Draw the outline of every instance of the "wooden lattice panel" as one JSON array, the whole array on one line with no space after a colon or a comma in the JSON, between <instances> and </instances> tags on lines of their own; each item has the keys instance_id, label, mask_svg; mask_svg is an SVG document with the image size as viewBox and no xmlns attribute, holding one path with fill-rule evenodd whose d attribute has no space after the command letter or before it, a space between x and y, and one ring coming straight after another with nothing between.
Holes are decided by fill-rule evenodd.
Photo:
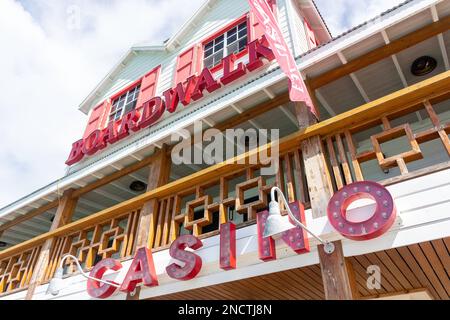
<instances>
[{"instance_id":1,"label":"wooden lattice panel","mask_svg":"<svg viewBox=\"0 0 450 320\"><path fill-rule=\"evenodd\" d=\"M354 181L361 181L366 179L361 164L374 160L376 160L381 172L389 172L388 170L392 168L399 167L400 176L408 175L409 171L407 164L412 163L418 160L425 159L425 156L421 149L420 144L435 140L441 141L447 156L447 160L450 160L450 140L448 136L450 132L450 123L442 124L432 105L429 101L425 101L421 106L412 106L410 110L406 110L400 114L385 114L376 119L372 119L367 124L361 123L342 131L331 134L324 139L328 152L328 158L335 184L337 189ZM406 122L391 128L391 124L394 120L398 122L404 116L409 114L417 115L419 111L426 112L429 118L432 127L415 133L411 128L411 123ZM383 152L382 144L401 137L406 137L410 149L402 152L399 150L397 153L386 156ZM381 126L382 132L370 135L369 140L373 149L357 152L355 140L355 135L368 130L374 130Z\"/></svg>"},{"instance_id":2,"label":"wooden lattice panel","mask_svg":"<svg viewBox=\"0 0 450 320\"><path fill-rule=\"evenodd\" d=\"M26 288L31 280L32 273L34 268L42 246L39 246L34 248L0 261L0 294L2 293L9 292L14 290Z\"/></svg>"},{"instance_id":3,"label":"wooden lattice panel","mask_svg":"<svg viewBox=\"0 0 450 320\"><path fill-rule=\"evenodd\" d=\"M45 279L50 280L60 262L62 256L66 254L71 254L77 257L79 261L83 264L85 269L88 270L93 267L98 260L108 258L114 255L120 259L130 257L134 252L134 244L140 210L131 212L69 235L55 239L50 255L49 263L46 270ZM67 263L69 273L76 272L76 268L72 261L68 260Z\"/></svg>"},{"instance_id":4,"label":"wooden lattice panel","mask_svg":"<svg viewBox=\"0 0 450 320\"><path fill-rule=\"evenodd\" d=\"M280 163L278 172L272 176L274 183L267 183L267 178L260 175L260 165L228 174L202 184L193 186L176 194L176 195L158 200L157 213L155 220L157 221L154 234L154 248L161 248L166 247L179 236L182 228L198 236L205 234L204 228L211 225L218 214L219 224L229 222L230 218L227 213L229 208L233 208L236 215L246 215L248 221L254 221L256 212L267 207L268 194L273 186L277 185L287 194L290 201L299 200L304 201L308 199L304 180L302 156L300 150L296 149L280 156ZM245 200L245 192L252 189L257 191L257 199L250 202ZM214 188L218 190L214 200L209 191ZM237 183L233 182L237 178L244 180ZM202 214L198 210L203 210Z\"/></svg>"}]
</instances>

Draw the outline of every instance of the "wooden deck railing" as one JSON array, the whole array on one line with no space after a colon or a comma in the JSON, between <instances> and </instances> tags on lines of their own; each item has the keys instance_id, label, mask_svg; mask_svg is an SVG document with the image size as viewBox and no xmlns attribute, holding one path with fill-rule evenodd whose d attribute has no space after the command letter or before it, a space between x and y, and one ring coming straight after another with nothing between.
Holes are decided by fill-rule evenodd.
<instances>
[{"instance_id":1,"label":"wooden deck railing","mask_svg":"<svg viewBox=\"0 0 450 320\"><path fill-rule=\"evenodd\" d=\"M449 137L450 129L450 100L439 101L442 99L435 100L441 104L441 109L447 111L446 123L442 122L431 102L426 100L401 111L393 110L375 117L369 122L356 125L331 133L323 138L324 143L327 147L329 164L334 182L335 189L339 189L344 185L357 181L368 180L385 180L389 178L408 175L410 171L409 164L413 170L425 168L450 160L450 141Z\"/></svg>"},{"instance_id":2,"label":"wooden deck railing","mask_svg":"<svg viewBox=\"0 0 450 320\"><path fill-rule=\"evenodd\" d=\"M41 245L38 245L30 249L24 250L19 253L10 256L1 260L0 263L0 293L10 293L22 288L26 288L30 282L32 274L41 250Z\"/></svg>"},{"instance_id":3,"label":"wooden deck railing","mask_svg":"<svg viewBox=\"0 0 450 320\"><path fill-rule=\"evenodd\" d=\"M210 235L215 215L219 223L234 219L245 224L251 223L256 211L266 206L268 189L274 184L281 186L291 201L295 200L308 201L308 190L304 176L305 171L299 146L301 141L314 136L320 136L328 153L329 169L336 189L355 180L369 179L370 175L364 167L364 162L377 161L380 171L400 167L398 175L407 175L407 164L424 156L420 148L421 143L439 139L443 144L446 156L441 162L448 161L450 124L440 122L433 106L450 98L450 70L429 79L297 132L280 140L279 149L281 164L279 173L273 177L264 177L259 174L260 167L248 163L248 159L272 148L271 144L252 150L233 159L213 166L162 186L85 218L63 226L0 252L0 294L27 286L40 248L46 240L52 239L53 243L44 279L51 278L62 255L67 252L77 255L87 268L92 267L97 259L113 256L124 260L133 254L140 210L148 200L157 199L158 218L154 237L150 242L155 250L164 248L181 232L191 232L202 237ZM384 154L382 144L402 136L407 137L411 149L403 152ZM431 127L412 132L408 116L422 110L431 118ZM245 195L250 190L256 191L257 197L250 200ZM357 136L363 132L369 132L370 139L362 140ZM235 216L229 215L231 207Z\"/></svg>"}]
</instances>

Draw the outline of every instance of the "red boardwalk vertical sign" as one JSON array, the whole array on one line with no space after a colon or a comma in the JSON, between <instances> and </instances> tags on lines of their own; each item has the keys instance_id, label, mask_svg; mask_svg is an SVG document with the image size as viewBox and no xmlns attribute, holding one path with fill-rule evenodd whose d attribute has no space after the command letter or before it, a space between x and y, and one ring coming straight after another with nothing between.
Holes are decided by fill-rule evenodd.
<instances>
[{"instance_id":1,"label":"red boardwalk vertical sign","mask_svg":"<svg viewBox=\"0 0 450 320\"><path fill-rule=\"evenodd\" d=\"M301 101L305 103L313 114L318 117L317 113L312 102L304 82L298 69L295 60L284 39L280 28L273 13L266 0L249 0L249 4L252 12L259 23L263 26L265 35L280 67L289 79L289 93L291 101Z\"/></svg>"}]
</instances>

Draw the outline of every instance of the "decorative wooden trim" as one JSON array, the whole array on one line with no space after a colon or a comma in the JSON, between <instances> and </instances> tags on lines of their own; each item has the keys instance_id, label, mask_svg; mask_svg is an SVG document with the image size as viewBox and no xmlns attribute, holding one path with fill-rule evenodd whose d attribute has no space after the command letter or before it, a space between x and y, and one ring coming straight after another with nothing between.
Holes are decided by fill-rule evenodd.
<instances>
[{"instance_id":1,"label":"decorative wooden trim","mask_svg":"<svg viewBox=\"0 0 450 320\"><path fill-rule=\"evenodd\" d=\"M393 41L389 44L374 50L330 71L311 79L309 83L311 89L315 90L344 76L350 74L397 53L432 37L447 31L450 27L450 16L441 19L422 28Z\"/></svg>"}]
</instances>

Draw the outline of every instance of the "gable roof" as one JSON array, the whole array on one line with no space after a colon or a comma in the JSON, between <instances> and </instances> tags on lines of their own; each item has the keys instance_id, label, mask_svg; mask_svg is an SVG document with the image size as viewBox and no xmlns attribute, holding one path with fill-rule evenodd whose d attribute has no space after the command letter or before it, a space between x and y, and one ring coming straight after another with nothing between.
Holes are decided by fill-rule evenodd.
<instances>
[{"instance_id":1,"label":"gable roof","mask_svg":"<svg viewBox=\"0 0 450 320\"><path fill-rule=\"evenodd\" d=\"M183 39L187 33L197 26L205 14L209 12L217 2L222 0L206 0L204 3L190 19L184 23L177 33L170 38L161 45L153 45L144 43L133 46L119 59L119 61L82 102L79 106L79 110L88 115L89 110L94 106L92 105L96 98L100 96L114 78L114 76L121 72L126 66L127 62L131 60L131 58L139 52L145 51L148 52L171 52L181 45L181 39ZM313 0L300 0L300 2L305 2L310 3L317 13L317 16L320 24L324 26L328 33L329 33L328 29Z\"/></svg>"}]
</instances>

